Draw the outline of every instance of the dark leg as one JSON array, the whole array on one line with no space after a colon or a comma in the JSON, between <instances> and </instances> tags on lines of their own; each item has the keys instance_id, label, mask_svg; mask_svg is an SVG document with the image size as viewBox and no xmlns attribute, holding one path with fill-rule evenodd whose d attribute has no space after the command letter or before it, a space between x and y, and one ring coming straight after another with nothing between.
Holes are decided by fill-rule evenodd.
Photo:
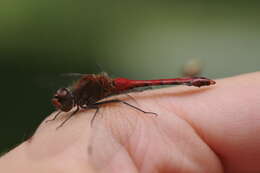
<instances>
[{"instance_id":1,"label":"dark leg","mask_svg":"<svg viewBox=\"0 0 260 173\"><path fill-rule=\"evenodd\" d=\"M71 113L68 118L61 123L56 129L60 128L61 127L74 115L79 111L79 107L77 106L76 110Z\"/></svg>"},{"instance_id":2,"label":"dark leg","mask_svg":"<svg viewBox=\"0 0 260 173\"><path fill-rule=\"evenodd\" d=\"M100 108L100 106L98 105L91 105L85 106L87 105L81 105L80 107L84 109L96 109L96 110L92 118L91 117L90 125L92 128L93 121L94 123L94 119L95 119Z\"/></svg>"},{"instance_id":3,"label":"dark leg","mask_svg":"<svg viewBox=\"0 0 260 173\"><path fill-rule=\"evenodd\" d=\"M53 118L49 120L46 120L45 123L55 120L62 111L58 111L60 112L57 112Z\"/></svg>"},{"instance_id":4,"label":"dark leg","mask_svg":"<svg viewBox=\"0 0 260 173\"><path fill-rule=\"evenodd\" d=\"M147 112L141 109L126 102L118 99L112 99L114 100L110 100L98 102L93 105L101 105L111 103L122 103L135 109L143 113L152 114L156 115L156 116L159 114L152 112Z\"/></svg>"},{"instance_id":5,"label":"dark leg","mask_svg":"<svg viewBox=\"0 0 260 173\"><path fill-rule=\"evenodd\" d=\"M95 119L98 112L100 108L99 106L95 106L94 108L93 106L93 109L97 109L96 110L92 118L91 119L90 124L91 128L94 121L94 119Z\"/></svg>"},{"instance_id":6,"label":"dark leg","mask_svg":"<svg viewBox=\"0 0 260 173\"><path fill-rule=\"evenodd\" d=\"M135 98L129 94L126 93L126 96L133 100L136 104L138 104Z\"/></svg>"}]
</instances>

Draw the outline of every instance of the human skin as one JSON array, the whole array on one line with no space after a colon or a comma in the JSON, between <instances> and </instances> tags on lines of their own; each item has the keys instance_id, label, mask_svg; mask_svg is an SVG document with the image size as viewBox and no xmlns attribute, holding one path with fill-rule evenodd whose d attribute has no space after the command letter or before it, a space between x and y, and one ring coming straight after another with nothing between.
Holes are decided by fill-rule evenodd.
<instances>
[{"instance_id":1,"label":"human skin","mask_svg":"<svg viewBox=\"0 0 260 173\"><path fill-rule=\"evenodd\" d=\"M260 173L260 72L216 80L216 85L200 88L183 86L152 90L131 94L132 97L118 96L120 98L147 111L157 112L158 116L150 114L144 114L125 105L118 103L103 106L91 127L90 120L94 114L94 110L82 110L60 128L56 129L70 113L64 113L57 119L47 123L43 122L32 137L15 148L0 158L0 172L25 173L37 172L74 173L88 172L123 173L199 173ZM46 119L51 119L52 115Z\"/></svg>"}]
</instances>

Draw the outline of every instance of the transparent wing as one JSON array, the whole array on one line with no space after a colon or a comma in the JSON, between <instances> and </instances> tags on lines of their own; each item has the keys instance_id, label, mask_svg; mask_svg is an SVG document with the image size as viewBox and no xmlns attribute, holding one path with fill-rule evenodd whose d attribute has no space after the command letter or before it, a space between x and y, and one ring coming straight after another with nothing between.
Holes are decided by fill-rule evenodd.
<instances>
[{"instance_id":1,"label":"transparent wing","mask_svg":"<svg viewBox=\"0 0 260 173\"><path fill-rule=\"evenodd\" d=\"M65 77L78 77L78 78L83 76L84 75L86 74L76 73L63 73L61 74L60 75L60 76Z\"/></svg>"}]
</instances>

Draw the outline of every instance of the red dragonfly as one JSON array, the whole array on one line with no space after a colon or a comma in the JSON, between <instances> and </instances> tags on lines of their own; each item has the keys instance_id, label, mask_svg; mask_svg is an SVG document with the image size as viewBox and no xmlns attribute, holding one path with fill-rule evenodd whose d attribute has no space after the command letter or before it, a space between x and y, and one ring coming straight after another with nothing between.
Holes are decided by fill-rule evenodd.
<instances>
[{"instance_id":1,"label":"red dragonfly","mask_svg":"<svg viewBox=\"0 0 260 173\"><path fill-rule=\"evenodd\" d=\"M125 78L111 78L105 73L100 74L86 74L82 75L80 79L76 82L71 87L67 88L61 88L57 90L52 99L52 103L59 111L50 121L55 120L61 112L69 112L72 108L76 106L76 110L70 114L68 118L62 122L58 128L60 127L81 109L96 109L96 111L92 118L90 122L92 124L98 112L101 105L112 103L122 103L144 113L148 113L157 114L152 112L147 112L124 101L117 99L113 99L102 101L101 100L108 97L115 95L124 94L124 93L133 92L136 88L149 86L168 85L183 85L199 87L204 86L212 85L216 83L216 82L210 79L203 77L197 77L177 78L169 79L147 80L132 80Z\"/></svg>"}]
</instances>

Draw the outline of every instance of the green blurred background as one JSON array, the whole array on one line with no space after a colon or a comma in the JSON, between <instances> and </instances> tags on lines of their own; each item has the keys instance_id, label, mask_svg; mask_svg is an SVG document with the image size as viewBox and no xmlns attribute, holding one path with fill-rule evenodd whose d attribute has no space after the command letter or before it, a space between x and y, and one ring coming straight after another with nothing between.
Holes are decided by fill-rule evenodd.
<instances>
[{"instance_id":1,"label":"green blurred background","mask_svg":"<svg viewBox=\"0 0 260 173\"><path fill-rule=\"evenodd\" d=\"M0 152L4 152L18 144L32 133L42 120L54 110L49 101L57 88L69 84L65 78L59 74L75 72L82 73L96 73L100 71L99 66L112 75L138 79L164 78L183 76L183 65L195 61L202 69L202 75L212 78L224 77L259 70L260 64L260 22L260 4L256 1L168 1L164 0L158 1L120 1L104 0L88 1L76 0L72 1L66 0L1 0L0 5L0 55L1 89L0 144Z\"/></svg>"}]
</instances>

